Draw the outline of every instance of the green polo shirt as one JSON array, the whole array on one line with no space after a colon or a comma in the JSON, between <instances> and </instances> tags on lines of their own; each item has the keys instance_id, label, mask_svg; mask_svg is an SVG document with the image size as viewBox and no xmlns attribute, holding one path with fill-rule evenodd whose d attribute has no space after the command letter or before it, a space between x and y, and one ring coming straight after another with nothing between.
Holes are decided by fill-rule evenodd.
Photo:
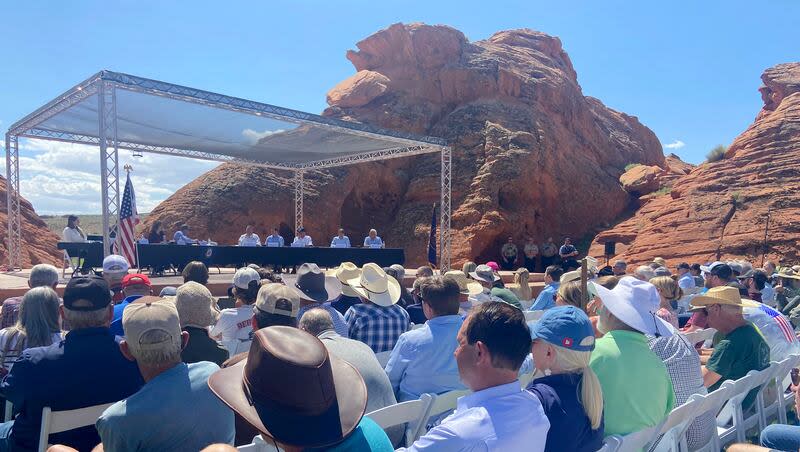
<instances>
[{"instance_id":1,"label":"green polo shirt","mask_svg":"<svg viewBox=\"0 0 800 452\"><path fill-rule=\"evenodd\" d=\"M770 356L770 348L762 336L752 323L748 322L723 336L715 343L713 352L706 365L707 369L721 375L720 379L713 385L708 388L709 393L718 389L725 380L736 380L743 377L751 370L763 370L769 366ZM742 404L744 409L750 408L760 388L755 388L747 395Z\"/></svg>"},{"instance_id":2,"label":"green polo shirt","mask_svg":"<svg viewBox=\"0 0 800 452\"><path fill-rule=\"evenodd\" d=\"M642 334L631 331L616 330L607 333L601 338L597 339L595 349L591 354L590 366L599 379L603 391L605 435L624 435L656 425L670 413L675 403L674 393L671 381L664 364L650 349L646 337Z\"/></svg>"}]
</instances>

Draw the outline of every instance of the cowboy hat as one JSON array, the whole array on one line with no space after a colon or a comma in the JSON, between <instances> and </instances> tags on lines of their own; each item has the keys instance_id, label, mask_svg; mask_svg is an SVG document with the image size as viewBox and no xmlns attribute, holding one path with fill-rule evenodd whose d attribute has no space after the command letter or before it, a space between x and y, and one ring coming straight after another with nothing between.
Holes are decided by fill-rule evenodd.
<instances>
[{"instance_id":1,"label":"cowboy hat","mask_svg":"<svg viewBox=\"0 0 800 452\"><path fill-rule=\"evenodd\" d=\"M457 282L461 294L473 296L483 292L483 288L480 283L469 280L464 272L459 270L450 270L445 273L443 277L449 277Z\"/></svg>"},{"instance_id":2,"label":"cowboy hat","mask_svg":"<svg viewBox=\"0 0 800 452\"><path fill-rule=\"evenodd\" d=\"M303 300L321 303L337 298L342 293L342 286L336 277L325 275L316 264L310 263L304 263L298 269L296 274L282 276L282 280L286 286L290 287L298 291L300 296Z\"/></svg>"},{"instance_id":3,"label":"cowboy hat","mask_svg":"<svg viewBox=\"0 0 800 452\"><path fill-rule=\"evenodd\" d=\"M500 278L492 269L489 265L478 265L475 271L469 273L473 279L490 283L492 283L500 279Z\"/></svg>"},{"instance_id":4,"label":"cowboy hat","mask_svg":"<svg viewBox=\"0 0 800 452\"><path fill-rule=\"evenodd\" d=\"M577 270L573 271L567 272L563 274L562 275L559 280L559 284L563 284L574 281L579 281L581 278L581 272L580 270Z\"/></svg>"},{"instance_id":5,"label":"cowboy hat","mask_svg":"<svg viewBox=\"0 0 800 452\"><path fill-rule=\"evenodd\" d=\"M357 297L360 295L352 289L346 282L350 279L359 278L361 274L361 270L352 262L343 262L339 267L326 271L326 276L334 276L342 285L342 294L349 297Z\"/></svg>"},{"instance_id":6,"label":"cowboy hat","mask_svg":"<svg viewBox=\"0 0 800 452\"><path fill-rule=\"evenodd\" d=\"M780 270L775 276L782 278L786 278L800 280L800 275L796 274L791 268L785 267L786 268L781 268Z\"/></svg>"},{"instance_id":7,"label":"cowboy hat","mask_svg":"<svg viewBox=\"0 0 800 452\"><path fill-rule=\"evenodd\" d=\"M741 296L738 288L730 286L720 286L709 289L706 293L694 297L690 302L690 306L689 310L692 311L703 309L711 305L724 305L743 306Z\"/></svg>"},{"instance_id":8,"label":"cowboy hat","mask_svg":"<svg viewBox=\"0 0 800 452\"><path fill-rule=\"evenodd\" d=\"M361 276L347 280L347 284L357 292L360 297L365 299L376 305L386 307L394 305L399 300L401 293L401 287L398 281L394 278L386 274L382 268L374 263L369 263L362 266Z\"/></svg>"},{"instance_id":9,"label":"cowboy hat","mask_svg":"<svg viewBox=\"0 0 800 452\"><path fill-rule=\"evenodd\" d=\"M590 292L598 296L607 310L625 324L644 334L660 336L671 336L675 329L668 323L656 315L660 301L660 297L655 286L647 282L641 281L633 277L622 277L614 289L610 290L594 282L588 284Z\"/></svg>"},{"instance_id":10,"label":"cowboy hat","mask_svg":"<svg viewBox=\"0 0 800 452\"><path fill-rule=\"evenodd\" d=\"M367 394L366 386L358 371L350 364L329 354L326 348L318 338L296 328L281 326L272 326L255 331L247 359L213 373L207 383L215 395L263 434L281 443L302 447L323 447L340 442L356 429L366 410Z\"/></svg>"}]
</instances>

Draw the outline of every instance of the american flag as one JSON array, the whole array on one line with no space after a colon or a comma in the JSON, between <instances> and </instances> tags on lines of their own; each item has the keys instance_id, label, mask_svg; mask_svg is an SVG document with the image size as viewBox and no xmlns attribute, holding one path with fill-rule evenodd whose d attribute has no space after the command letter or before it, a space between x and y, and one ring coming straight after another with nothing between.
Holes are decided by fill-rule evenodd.
<instances>
[{"instance_id":1,"label":"american flag","mask_svg":"<svg viewBox=\"0 0 800 452\"><path fill-rule=\"evenodd\" d=\"M771 317L778 325L787 341L791 343L796 340L792 327L788 320L780 313L774 309L764 304L761 304L760 309Z\"/></svg>"},{"instance_id":2,"label":"american flag","mask_svg":"<svg viewBox=\"0 0 800 452\"><path fill-rule=\"evenodd\" d=\"M125 257L132 267L136 265L137 259L137 254L135 238L135 227L140 221L136 206L135 195L129 172L128 174L119 215L119 220L118 233L115 242L115 253L120 254Z\"/></svg>"}]
</instances>

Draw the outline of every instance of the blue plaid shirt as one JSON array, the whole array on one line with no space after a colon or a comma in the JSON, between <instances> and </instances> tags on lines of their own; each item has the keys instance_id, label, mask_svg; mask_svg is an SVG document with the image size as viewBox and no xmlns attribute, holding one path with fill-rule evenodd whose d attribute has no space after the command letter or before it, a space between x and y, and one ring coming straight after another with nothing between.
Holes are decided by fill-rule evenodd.
<instances>
[{"instance_id":1,"label":"blue plaid shirt","mask_svg":"<svg viewBox=\"0 0 800 452\"><path fill-rule=\"evenodd\" d=\"M324 303L315 303L300 307L297 317L298 322L302 318L303 314L310 309L319 308L326 310L331 316L336 333L346 338L349 337L348 332L348 325L341 313L331 306L329 302Z\"/></svg>"},{"instance_id":2,"label":"blue plaid shirt","mask_svg":"<svg viewBox=\"0 0 800 452\"><path fill-rule=\"evenodd\" d=\"M375 353L389 351L393 349L400 335L407 331L409 324L409 315L402 307L396 304L389 307L383 307L373 304L364 303L351 306L344 316L349 329L349 338L358 340L370 346Z\"/></svg>"}]
</instances>

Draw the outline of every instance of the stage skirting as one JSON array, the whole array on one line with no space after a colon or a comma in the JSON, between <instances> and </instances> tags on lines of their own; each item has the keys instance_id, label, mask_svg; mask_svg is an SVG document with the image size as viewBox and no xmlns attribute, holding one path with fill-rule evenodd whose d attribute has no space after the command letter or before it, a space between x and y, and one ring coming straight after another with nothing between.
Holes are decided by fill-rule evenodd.
<instances>
[{"instance_id":1,"label":"stage skirting","mask_svg":"<svg viewBox=\"0 0 800 452\"><path fill-rule=\"evenodd\" d=\"M257 264L261 266L296 266L307 262L330 268L338 266L343 262L352 262L359 266L372 262L384 267L394 264L405 264L404 249L385 248L381 249L357 248L342 248L310 247L306 248L276 247L203 246L193 245L158 244L137 244L139 263L138 267L166 267L172 265L180 270L189 261L200 261L211 267L236 267L248 264ZM81 257L85 259L84 267L102 267L103 254L101 242L58 242L58 248L66 251L73 258Z\"/></svg>"}]
</instances>

